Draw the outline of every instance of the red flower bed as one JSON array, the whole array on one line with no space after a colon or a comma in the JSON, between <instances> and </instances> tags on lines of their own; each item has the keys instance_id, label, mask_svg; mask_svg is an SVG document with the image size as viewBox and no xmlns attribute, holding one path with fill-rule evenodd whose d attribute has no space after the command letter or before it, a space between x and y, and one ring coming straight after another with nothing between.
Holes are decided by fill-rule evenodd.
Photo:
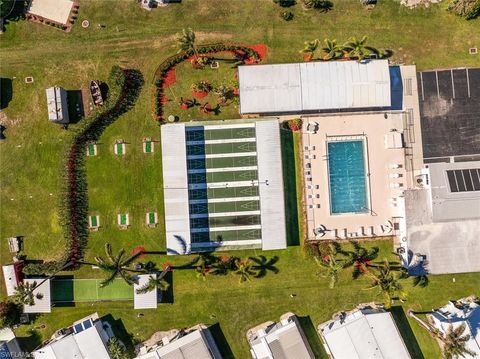
<instances>
[{"instance_id":1,"label":"red flower bed","mask_svg":"<svg viewBox=\"0 0 480 359\"><path fill-rule=\"evenodd\" d=\"M141 246L137 246L132 250L132 254L135 255L139 253L140 253L138 257L136 258L140 259L143 259L145 257L145 253L146 251L145 247Z\"/></svg>"},{"instance_id":2,"label":"red flower bed","mask_svg":"<svg viewBox=\"0 0 480 359\"><path fill-rule=\"evenodd\" d=\"M192 93L195 98L199 98L200 99L205 97L209 94L208 93L207 91L198 91L192 90Z\"/></svg>"},{"instance_id":3,"label":"red flower bed","mask_svg":"<svg viewBox=\"0 0 480 359\"><path fill-rule=\"evenodd\" d=\"M163 85L164 88L168 88L171 84L172 85L176 83L176 70L174 66L173 68L169 70L164 78Z\"/></svg>"}]
</instances>

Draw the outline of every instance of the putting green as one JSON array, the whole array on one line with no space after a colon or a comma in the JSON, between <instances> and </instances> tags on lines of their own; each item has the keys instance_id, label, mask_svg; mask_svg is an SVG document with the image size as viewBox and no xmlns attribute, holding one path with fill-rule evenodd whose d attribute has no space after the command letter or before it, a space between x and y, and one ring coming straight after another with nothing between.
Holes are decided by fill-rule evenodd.
<instances>
[{"instance_id":1,"label":"putting green","mask_svg":"<svg viewBox=\"0 0 480 359\"><path fill-rule=\"evenodd\" d=\"M132 300L134 293L133 287L130 286L121 279L114 280L111 284L104 288L100 288L101 279L57 279L52 281L52 302L79 302L86 301L119 300Z\"/></svg>"}]
</instances>

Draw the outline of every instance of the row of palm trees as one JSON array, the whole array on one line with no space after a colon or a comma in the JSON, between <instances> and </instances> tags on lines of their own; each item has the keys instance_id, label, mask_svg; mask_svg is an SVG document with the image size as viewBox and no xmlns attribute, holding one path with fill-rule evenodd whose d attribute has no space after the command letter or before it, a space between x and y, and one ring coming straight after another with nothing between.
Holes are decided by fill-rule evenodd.
<instances>
[{"instance_id":1,"label":"row of palm trees","mask_svg":"<svg viewBox=\"0 0 480 359\"><path fill-rule=\"evenodd\" d=\"M316 52L320 47L322 54L320 59L325 61L334 60L342 58L354 59L360 61L370 57L371 55L375 55L379 58L389 57L392 51L379 49L367 45L368 36L364 36L360 39L352 36L348 41L342 44L338 43L336 39L324 39L323 44L317 39L310 41L305 41L304 47L300 52L306 55L306 60L310 61L314 59Z\"/></svg>"},{"instance_id":2,"label":"row of palm trees","mask_svg":"<svg viewBox=\"0 0 480 359\"><path fill-rule=\"evenodd\" d=\"M353 267L352 278L356 279L362 276L369 278L371 282L369 286L364 289L371 290L377 289L379 295L383 297L385 307L390 308L393 300L398 299L402 301L406 300L406 294L400 281L408 277L409 275L406 269L398 263L390 263L386 258L381 262L374 262L378 256L379 248L375 246L369 249L362 247L357 241L350 241L354 250L348 251L342 250L338 244L329 244L326 251L318 256L314 257L316 262L321 269L319 274L325 277L329 278L329 287L333 289L338 281L339 273L346 268ZM421 280L414 276L413 285L418 285L423 287L428 285L428 278L424 275Z\"/></svg>"}]
</instances>

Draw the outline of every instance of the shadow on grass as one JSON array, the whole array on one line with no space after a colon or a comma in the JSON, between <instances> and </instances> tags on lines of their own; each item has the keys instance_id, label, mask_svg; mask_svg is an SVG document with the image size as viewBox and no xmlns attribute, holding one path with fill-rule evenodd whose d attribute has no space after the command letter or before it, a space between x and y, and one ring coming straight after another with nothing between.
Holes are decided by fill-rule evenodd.
<instances>
[{"instance_id":1,"label":"shadow on grass","mask_svg":"<svg viewBox=\"0 0 480 359\"><path fill-rule=\"evenodd\" d=\"M112 327L114 333L116 337L122 341L125 345L127 349L128 353L133 354L134 352L134 348L135 344L133 340L133 334L128 332L127 331L123 323L122 319L114 319L110 313L100 318L100 319L109 323Z\"/></svg>"},{"instance_id":2,"label":"shadow on grass","mask_svg":"<svg viewBox=\"0 0 480 359\"><path fill-rule=\"evenodd\" d=\"M173 273L174 272L170 271L165 274L165 275L163 279L169 283L169 287L166 291L162 291L161 296L161 303L165 303L172 304L174 303L174 290Z\"/></svg>"},{"instance_id":3,"label":"shadow on grass","mask_svg":"<svg viewBox=\"0 0 480 359\"><path fill-rule=\"evenodd\" d=\"M56 307L57 306L61 307L66 306L74 306L74 277L71 275L65 275L61 276L56 276L51 282L51 290L52 302L54 302Z\"/></svg>"},{"instance_id":4,"label":"shadow on grass","mask_svg":"<svg viewBox=\"0 0 480 359\"><path fill-rule=\"evenodd\" d=\"M309 315L304 317L298 317L299 322L303 331L312 350L316 358L329 358L320 340L319 336L315 327Z\"/></svg>"},{"instance_id":5,"label":"shadow on grass","mask_svg":"<svg viewBox=\"0 0 480 359\"><path fill-rule=\"evenodd\" d=\"M81 90L67 90L67 98L69 118L69 122L73 124L77 123L84 117L83 106L83 98Z\"/></svg>"},{"instance_id":6,"label":"shadow on grass","mask_svg":"<svg viewBox=\"0 0 480 359\"><path fill-rule=\"evenodd\" d=\"M227 359L234 358L234 356L232 351L222 331L219 323L217 323L213 325L208 327L208 329L212 335L217 346L223 358Z\"/></svg>"},{"instance_id":7,"label":"shadow on grass","mask_svg":"<svg viewBox=\"0 0 480 359\"><path fill-rule=\"evenodd\" d=\"M424 357L422 352L414 335L407 318L402 307L400 306L393 306L390 311L393 317L402 337L409 352L411 357L414 358L423 359Z\"/></svg>"},{"instance_id":8,"label":"shadow on grass","mask_svg":"<svg viewBox=\"0 0 480 359\"><path fill-rule=\"evenodd\" d=\"M31 352L37 348L42 344L42 339L41 335L38 330L32 329L28 331L29 336L23 337L18 337L16 338L20 347L23 351L30 352ZM0 356L0 357L4 358L1 355Z\"/></svg>"},{"instance_id":9,"label":"shadow on grass","mask_svg":"<svg viewBox=\"0 0 480 359\"><path fill-rule=\"evenodd\" d=\"M12 80L9 78L0 78L0 109L2 109L6 108L13 97L13 89Z\"/></svg>"},{"instance_id":10,"label":"shadow on grass","mask_svg":"<svg viewBox=\"0 0 480 359\"><path fill-rule=\"evenodd\" d=\"M284 185L285 207L287 242L287 246L294 246L299 245L299 226L298 219L297 196L297 190L295 162L295 146L292 131L282 129L280 132L281 134L281 143L282 153L283 169Z\"/></svg>"}]
</instances>

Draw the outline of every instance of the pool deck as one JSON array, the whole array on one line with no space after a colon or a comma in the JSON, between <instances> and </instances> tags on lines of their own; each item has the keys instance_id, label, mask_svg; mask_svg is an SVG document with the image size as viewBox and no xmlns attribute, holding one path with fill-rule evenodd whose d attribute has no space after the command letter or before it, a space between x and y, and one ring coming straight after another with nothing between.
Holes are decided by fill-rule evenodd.
<instances>
[{"instance_id":1,"label":"pool deck","mask_svg":"<svg viewBox=\"0 0 480 359\"><path fill-rule=\"evenodd\" d=\"M407 173L404 148L387 148L386 141L396 136L390 131L395 130L399 133L404 131L404 113L391 113L385 118L383 113L370 113L327 115L303 118L304 122L302 130L303 164L305 183L305 194L308 234L308 239L341 239L393 235L394 231L388 223L397 223L396 218L404 216L403 198L403 191L411 182L411 174ZM370 212L362 214L330 214L329 178L327 162L327 142L331 140L352 140L362 138L365 142L365 154L367 181L367 194ZM313 230L323 226L328 230L324 236L315 236ZM317 128L313 132L312 127Z\"/></svg>"}]
</instances>

